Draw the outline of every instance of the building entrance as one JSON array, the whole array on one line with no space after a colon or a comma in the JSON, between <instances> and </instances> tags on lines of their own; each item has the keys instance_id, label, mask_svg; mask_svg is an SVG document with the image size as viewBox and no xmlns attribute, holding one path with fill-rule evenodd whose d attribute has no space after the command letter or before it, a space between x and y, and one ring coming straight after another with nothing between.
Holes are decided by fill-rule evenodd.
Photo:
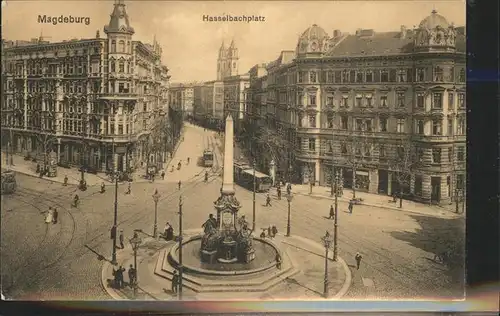
<instances>
[{"instance_id":1,"label":"building entrance","mask_svg":"<svg viewBox=\"0 0 500 316\"><path fill-rule=\"evenodd\" d=\"M431 177L431 202L434 203L438 203L440 200L441 182L441 178L439 177Z\"/></svg>"},{"instance_id":2,"label":"building entrance","mask_svg":"<svg viewBox=\"0 0 500 316\"><path fill-rule=\"evenodd\" d=\"M388 194L388 171L384 170L378 170L378 193L381 194Z\"/></svg>"}]
</instances>

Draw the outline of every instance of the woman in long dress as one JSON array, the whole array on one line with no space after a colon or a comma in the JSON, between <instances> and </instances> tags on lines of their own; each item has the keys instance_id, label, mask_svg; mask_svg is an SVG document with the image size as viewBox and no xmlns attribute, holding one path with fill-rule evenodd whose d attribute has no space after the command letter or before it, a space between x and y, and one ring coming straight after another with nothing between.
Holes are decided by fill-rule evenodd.
<instances>
[{"instance_id":1,"label":"woman in long dress","mask_svg":"<svg viewBox=\"0 0 500 316\"><path fill-rule=\"evenodd\" d=\"M45 218L45 223L48 224L52 223L53 221L53 212L52 210L48 210Z\"/></svg>"}]
</instances>

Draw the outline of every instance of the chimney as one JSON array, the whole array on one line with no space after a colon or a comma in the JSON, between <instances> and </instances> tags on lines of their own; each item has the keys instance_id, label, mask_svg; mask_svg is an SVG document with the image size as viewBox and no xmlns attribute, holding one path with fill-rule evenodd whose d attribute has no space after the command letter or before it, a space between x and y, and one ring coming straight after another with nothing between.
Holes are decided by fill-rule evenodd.
<instances>
[{"instance_id":1,"label":"chimney","mask_svg":"<svg viewBox=\"0 0 500 316\"><path fill-rule=\"evenodd\" d=\"M359 36L361 33L362 29L360 28L357 29L355 34L357 35L355 36Z\"/></svg>"},{"instance_id":2,"label":"chimney","mask_svg":"<svg viewBox=\"0 0 500 316\"><path fill-rule=\"evenodd\" d=\"M336 29L333 31L333 38L337 38L341 36L342 34L340 30Z\"/></svg>"},{"instance_id":3,"label":"chimney","mask_svg":"<svg viewBox=\"0 0 500 316\"><path fill-rule=\"evenodd\" d=\"M96 32L96 39L99 39L100 37L100 33L98 29Z\"/></svg>"},{"instance_id":4,"label":"chimney","mask_svg":"<svg viewBox=\"0 0 500 316\"><path fill-rule=\"evenodd\" d=\"M400 31L401 31L400 38L404 39L404 37L405 39L407 34L407 30L406 26L402 25L401 24Z\"/></svg>"}]
</instances>

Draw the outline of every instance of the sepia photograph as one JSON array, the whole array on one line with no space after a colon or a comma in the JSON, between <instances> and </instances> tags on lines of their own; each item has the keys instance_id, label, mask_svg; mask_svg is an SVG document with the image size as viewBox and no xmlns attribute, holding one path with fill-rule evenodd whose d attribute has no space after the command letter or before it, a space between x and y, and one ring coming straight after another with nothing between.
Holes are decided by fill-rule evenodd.
<instances>
[{"instance_id":1,"label":"sepia photograph","mask_svg":"<svg viewBox=\"0 0 500 316\"><path fill-rule=\"evenodd\" d=\"M142 301L315 300L464 300L465 286L466 155L466 22L464 1L131 1L120 0L76 1L6 1L2 1L1 164L1 286L2 300L138 300Z\"/></svg>"}]
</instances>

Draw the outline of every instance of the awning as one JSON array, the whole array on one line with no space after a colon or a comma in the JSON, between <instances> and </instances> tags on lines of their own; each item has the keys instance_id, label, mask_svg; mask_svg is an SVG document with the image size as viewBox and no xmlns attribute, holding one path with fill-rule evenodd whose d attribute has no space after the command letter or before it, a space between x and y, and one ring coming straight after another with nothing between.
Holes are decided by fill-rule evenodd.
<instances>
[{"instance_id":1,"label":"awning","mask_svg":"<svg viewBox=\"0 0 500 316\"><path fill-rule=\"evenodd\" d=\"M369 176L369 173L366 171L364 171L356 170L356 175Z\"/></svg>"}]
</instances>

